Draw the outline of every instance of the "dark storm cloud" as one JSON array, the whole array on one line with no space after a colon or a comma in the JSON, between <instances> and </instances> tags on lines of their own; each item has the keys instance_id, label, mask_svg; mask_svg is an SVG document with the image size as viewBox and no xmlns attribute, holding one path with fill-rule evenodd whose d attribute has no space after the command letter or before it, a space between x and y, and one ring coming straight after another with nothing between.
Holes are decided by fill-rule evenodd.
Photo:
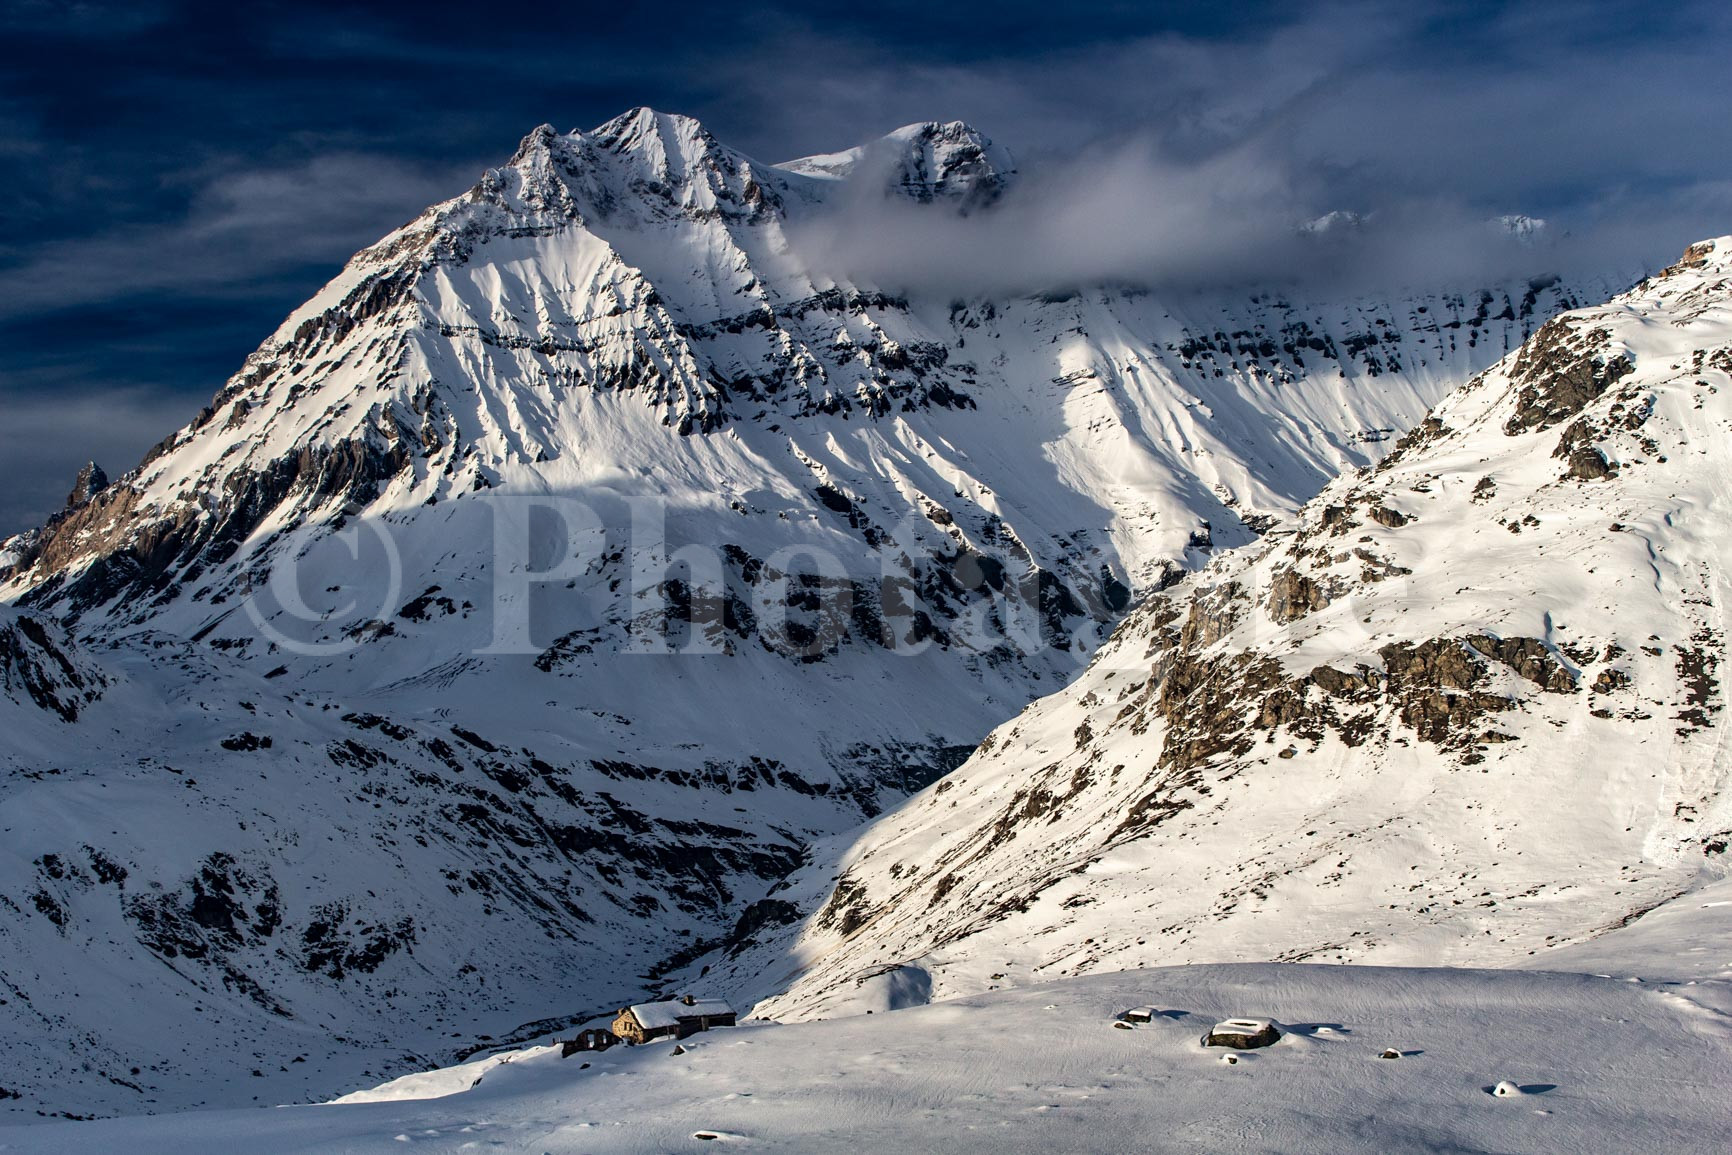
<instances>
[{"instance_id":1,"label":"dark storm cloud","mask_svg":"<svg viewBox=\"0 0 1732 1155\"><path fill-rule=\"evenodd\" d=\"M309 271L330 273L330 262L377 239L386 220L401 223L418 207L443 199L464 186L468 173L437 173L432 167L389 157L337 153L315 157L294 166L220 172L191 194L186 210L173 220L51 240L27 248L24 259L0 272L0 324L36 314L113 301L147 293L209 294L239 297L272 297L306 288Z\"/></svg>"},{"instance_id":2,"label":"dark storm cloud","mask_svg":"<svg viewBox=\"0 0 1732 1155\"><path fill-rule=\"evenodd\" d=\"M82 389L69 395L23 391L6 396L4 421L0 423L0 458L6 462L6 510L17 519L16 529L39 525L63 505L82 460L122 460L138 458L138 433L154 429L159 437L185 423L189 405L194 408L203 402L166 390L154 383L122 389Z\"/></svg>"},{"instance_id":3,"label":"dark storm cloud","mask_svg":"<svg viewBox=\"0 0 1732 1155\"><path fill-rule=\"evenodd\" d=\"M917 244L888 249L880 213L904 211L875 201L802 239L817 258L857 268L862 276L959 290L1113 278L1198 286L1270 275L1416 279L1543 262L1621 268L1664 260L1693 237L1732 230L1732 76L1722 67L1732 36L1722 5L1358 5L944 4L891 0L838 12L789 3L552 5L497 11L448 0L399 5L153 0L0 0L0 534L34 521L88 455L119 472L213 392L249 351L359 247L467 185L538 122L585 128L638 103L699 116L724 140L766 161L845 147L912 120L967 118L1019 154L1024 180L1001 208L951 228L925 215L893 223ZM1483 225L1504 212L1546 216L1553 225L1544 245L1514 246ZM1295 235L1294 224L1336 209L1361 215L1361 227L1321 239Z\"/></svg>"}]
</instances>

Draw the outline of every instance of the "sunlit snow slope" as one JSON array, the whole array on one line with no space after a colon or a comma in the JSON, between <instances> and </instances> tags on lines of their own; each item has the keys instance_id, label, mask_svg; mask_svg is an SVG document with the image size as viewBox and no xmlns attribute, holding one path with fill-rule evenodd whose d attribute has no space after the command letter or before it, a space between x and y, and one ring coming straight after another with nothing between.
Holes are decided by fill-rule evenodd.
<instances>
[{"instance_id":1,"label":"sunlit snow slope","mask_svg":"<svg viewBox=\"0 0 1732 1155\"><path fill-rule=\"evenodd\" d=\"M1681 263L1605 305L1554 318L1520 350L1446 400L1380 465L1343 476L1303 509L1297 528L1230 556L1137 607L1079 680L996 730L962 768L852 839L839 840L773 898L799 930L735 948L727 978L775 1017L812 1017L1071 975L1181 962L1275 959L1426 965L1544 965L1548 951L1594 936L1724 870L1732 828L1723 684L1732 528L1732 237L1693 245Z\"/></svg>"}]
</instances>

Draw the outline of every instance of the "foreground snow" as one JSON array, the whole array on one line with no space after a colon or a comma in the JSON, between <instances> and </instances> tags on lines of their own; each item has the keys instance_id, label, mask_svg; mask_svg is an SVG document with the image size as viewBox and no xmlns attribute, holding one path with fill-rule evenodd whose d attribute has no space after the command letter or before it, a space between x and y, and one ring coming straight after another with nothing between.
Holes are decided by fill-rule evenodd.
<instances>
[{"instance_id":1,"label":"foreground snow","mask_svg":"<svg viewBox=\"0 0 1732 1155\"><path fill-rule=\"evenodd\" d=\"M789 1025L751 1024L690 1039L678 1055L670 1042L564 1059L549 1046L405 1079L338 1105L161 1116L0 1130L0 1149L11 1151L237 1151L371 1150L680 1151L726 1141L768 1150L1125 1151L1141 1150L1328 1151L1717 1151L1731 1127L1732 989L1724 980L1687 983L1557 973L1253 964L1158 969L1066 980L880 1015ZM1212 1022L1242 1013L1275 1017L1288 1031L1280 1043L1227 1064L1197 1041ZM1116 1030L1113 1015L1147 1002L1161 1011L1148 1025ZM1525 1093L1499 1098L1491 1090L1505 1081Z\"/></svg>"}]
</instances>

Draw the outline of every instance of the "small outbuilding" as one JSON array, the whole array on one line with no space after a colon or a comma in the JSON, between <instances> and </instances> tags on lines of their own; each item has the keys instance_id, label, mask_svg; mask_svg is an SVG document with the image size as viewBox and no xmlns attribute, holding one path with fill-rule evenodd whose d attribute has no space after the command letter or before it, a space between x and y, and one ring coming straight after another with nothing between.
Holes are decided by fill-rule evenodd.
<instances>
[{"instance_id":1,"label":"small outbuilding","mask_svg":"<svg viewBox=\"0 0 1732 1155\"><path fill-rule=\"evenodd\" d=\"M612 1032L625 1042L639 1044L661 1037L685 1038L693 1034L714 1028L736 1025L736 1013L728 1003L719 999L698 999L688 995L678 999L635 1005L621 1009L612 1024Z\"/></svg>"},{"instance_id":2,"label":"small outbuilding","mask_svg":"<svg viewBox=\"0 0 1732 1155\"><path fill-rule=\"evenodd\" d=\"M609 1030L597 1028L582 1031L572 1039L561 1041L561 1057L568 1057L581 1052L602 1051L620 1043L621 1039Z\"/></svg>"}]
</instances>

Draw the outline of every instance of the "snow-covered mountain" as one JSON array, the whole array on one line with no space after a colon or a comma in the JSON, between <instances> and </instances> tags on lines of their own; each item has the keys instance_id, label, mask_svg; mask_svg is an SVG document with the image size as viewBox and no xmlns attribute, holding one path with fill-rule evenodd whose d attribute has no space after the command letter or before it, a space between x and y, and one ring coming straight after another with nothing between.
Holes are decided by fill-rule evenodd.
<instances>
[{"instance_id":1,"label":"snow-covered mountain","mask_svg":"<svg viewBox=\"0 0 1732 1155\"><path fill-rule=\"evenodd\" d=\"M943 528L936 552L985 551L1005 531L1080 603L1072 618L1100 612L1104 564L1138 589L1160 580L1210 518L1223 541L1249 540L1243 525L1289 512L1341 468L1362 464L1441 393L1515 345L1548 315L1601 292L1548 279L1464 295L1317 303L1275 289L1234 300L1155 301L1139 291L1078 291L1000 302L912 302L804 267L784 225L816 216L856 168L919 201L1003 184L1008 157L966 125L915 125L843 154L766 167L724 147L693 120L638 109L589 133L532 132L508 165L369 248L276 332L193 423L167 438L140 467L41 531L13 541L7 594L85 624L207 627L268 556L301 528L393 515L394 537L413 538L425 518L443 543L466 510L424 511L474 493L579 494L596 501L651 495L697 514L688 541L762 537L857 547L909 516ZM218 625L211 635L252 647L252 632ZM717 511L732 512L748 528L717 530ZM760 525L821 516L821 529Z\"/></svg>"},{"instance_id":2,"label":"snow-covered mountain","mask_svg":"<svg viewBox=\"0 0 1732 1155\"><path fill-rule=\"evenodd\" d=\"M923 204L941 198L961 202L964 207L979 207L996 198L1015 175L1015 165L1009 153L966 124L929 122L905 126L874 142L836 153L811 156L779 164L781 170L827 180L869 179Z\"/></svg>"},{"instance_id":3,"label":"snow-covered mountain","mask_svg":"<svg viewBox=\"0 0 1732 1155\"><path fill-rule=\"evenodd\" d=\"M1547 952L1601 934L1725 871L1732 821L1723 672L1732 524L1732 236L1691 246L1679 264L1608 303L1553 318L1518 351L1437 406L1379 465L1345 474L1304 507L1295 527L1228 556L1138 606L1077 681L996 730L963 767L853 838L839 841L771 899L796 936L764 931L732 947L726 981L770 997L757 1010L779 1018L820 1017L1086 973L1188 962L1277 960L1468 966L1545 965Z\"/></svg>"},{"instance_id":4,"label":"snow-covered mountain","mask_svg":"<svg viewBox=\"0 0 1732 1155\"><path fill-rule=\"evenodd\" d=\"M91 469L51 524L0 545L13 740L0 749L9 792L0 800L1 1020L22 1043L0 1059L0 1109L78 1113L306 1096L351 1084L362 1070L439 1060L524 1024L614 1006L717 939L818 840L845 832L952 768L992 726L1072 677L1132 601L1282 522L1339 471L1369 464L1430 405L1559 311L1610 289L1552 280L1331 302L1280 289L1168 300L1134 289L1076 288L1012 300L921 300L810 268L791 232L869 188L942 214L987 212L1011 185L1008 156L965 124L911 126L863 148L774 167L729 150L693 120L639 109L588 132L533 131L505 166L365 250L266 341L195 419L112 483ZM774 905L750 907L746 927L782 917Z\"/></svg>"}]
</instances>

